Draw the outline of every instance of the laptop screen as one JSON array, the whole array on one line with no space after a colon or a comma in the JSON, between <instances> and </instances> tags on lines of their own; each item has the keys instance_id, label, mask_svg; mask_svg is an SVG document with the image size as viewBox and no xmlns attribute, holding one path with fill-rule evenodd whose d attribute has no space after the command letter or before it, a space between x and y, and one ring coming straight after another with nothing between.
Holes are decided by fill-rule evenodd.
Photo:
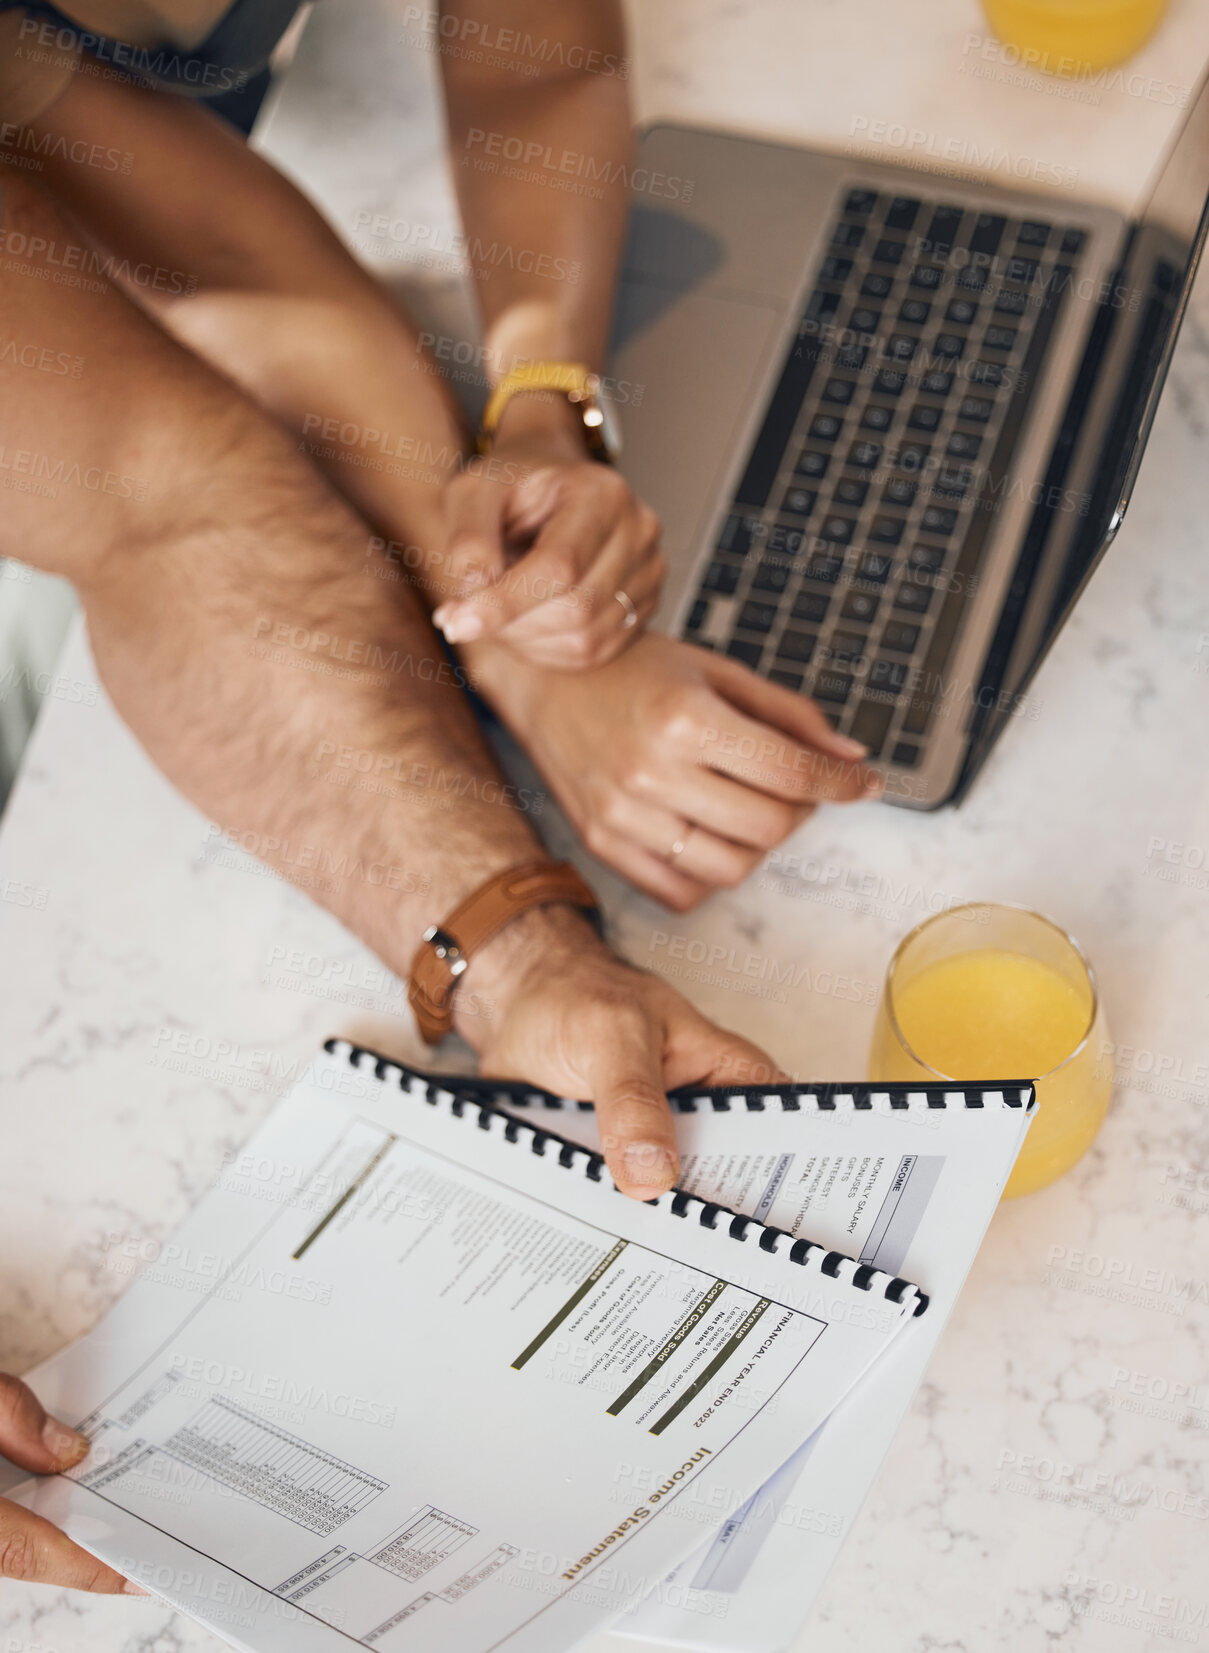
<instances>
[{"instance_id":1,"label":"laptop screen","mask_svg":"<svg viewBox=\"0 0 1209 1653\"><path fill-rule=\"evenodd\" d=\"M1093 330L1046 480L1048 484L1079 479L1081 508L1076 517L1039 507L1025 537L1020 566L1043 555L1062 562L1042 609L1028 600L1032 580L1015 582L1022 589L1015 610L1006 609L988 659L984 682L1002 692L985 700L998 707L1015 705L1117 530L1134 486L1209 225L1209 73L1190 98L1188 112L1159 167L1144 207L1131 225L1121 265L1108 290L1128 294L1128 302L1103 306ZM971 731L971 749L957 793L964 793L1009 714L996 709L984 712Z\"/></svg>"}]
</instances>

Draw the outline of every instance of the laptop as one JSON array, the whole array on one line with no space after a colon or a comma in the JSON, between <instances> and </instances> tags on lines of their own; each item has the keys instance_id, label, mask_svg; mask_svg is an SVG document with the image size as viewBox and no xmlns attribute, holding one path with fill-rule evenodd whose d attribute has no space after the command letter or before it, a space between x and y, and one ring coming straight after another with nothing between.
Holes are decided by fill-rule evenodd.
<instances>
[{"instance_id":1,"label":"laptop","mask_svg":"<svg viewBox=\"0 0 1209 1653\"><path fill-rule=\"evenodd\" d=\"M1201 82L1137 219L1063 194L1042 194L670 123L646 130L635 170L636 202L620 292L610 392L624 437L622 469L661 516L670 571L655 628L742 661L772 681L816 699L839 730L867 743L892 803L925 809L960 800L1009 720L1038 715L1030 680L1125 514L1204 240L1209 189L1209 82Z\"/></svg>"}]
</instances>

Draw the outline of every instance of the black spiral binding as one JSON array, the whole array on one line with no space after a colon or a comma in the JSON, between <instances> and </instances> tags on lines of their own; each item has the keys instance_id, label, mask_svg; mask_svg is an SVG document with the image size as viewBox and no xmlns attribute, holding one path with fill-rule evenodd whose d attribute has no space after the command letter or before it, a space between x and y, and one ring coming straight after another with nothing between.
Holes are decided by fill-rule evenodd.
<instances>
[{"instance_id":1,"label":"black spiral binding","mask_svg":"<svg viewBox=\"0 0 1209 1653\"><path fill-rule=\"evenodd\" d=\"M601 1183L605 1169L603 1156L544 1128L516 1118L499 1104L588 1109L591 1104L573 1102L517 1082L427 1073L386 1057L368 1048L335 1037L324 1042L324 1050L384 1083L395 1073L400 1088L434 1106L447 1099L451 1113L464 1118L468 1108L477 1109L477 1127L488 1131L501 1120L503 1138L515 1144L527 1135L530 1151ZM868 1292L878 1292L889 1301L900 1305L908 1294L916 1294L915 1317L925 1312L929 1299L915 1284L835 1251L677 1188L647 1203L744 1243L752 1230L759 1232L759 1248ZM692 1112L697 1101L709 1101L716 1095L730 1100L745 1093L719 1088L704 1091L696 1088L669 1093L669 1099L680 1112ZM824 1091L846 1097L870 1087L789 1087L774 1091L761 1089L760 1099L779 1098L786 1091L814 1098ZM1031 1106L1032 1090L1025 1086L1029 1101L1008 1102L1010 1106ZM798 1103L784 1103L788 1111L796 1111ZM875 1094L884 1095L887 1087L874 1087ZM890 1091L907 1091L908 1087L889 1087Z\"/></svg>"}]
</instances>

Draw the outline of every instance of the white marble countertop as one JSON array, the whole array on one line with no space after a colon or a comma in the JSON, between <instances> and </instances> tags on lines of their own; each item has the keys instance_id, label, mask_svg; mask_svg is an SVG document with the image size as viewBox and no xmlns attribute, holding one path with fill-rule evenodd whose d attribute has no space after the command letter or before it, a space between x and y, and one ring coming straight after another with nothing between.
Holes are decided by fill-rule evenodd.
<instances>
[{"instance_id":1,"label":"white marble countertop","mask_svg":"<svg viewBox=\"0 0 1209 1653\"><path fill-rule=\"evenodd\" d=\"M883 808L820 812L764 872L689 918L676 918L599 877L620 943L638 963L672 969L679 936L726 950L710 979L678 978L700 1007L765 1043L796 1071L837 1079L862 1073L875 995L895 940L931 909L962 896L1019 901L1052 913L1084 941L1099 970L1117 1056L1118 1094L1094 1151L1064 1182L999 1212L920 1393L799 1644L813 1653L988 1653L1130 1653L1209 1637L1209 1261L1197 1235L1209 1206L1209 785L1204 756L1209 674L1209 465L1209 284L1200 282L1127 523L1033 687L1031 716L1009 730L965 807L924 817ZM94 686L85 644L70 643L0 834L0 1366L20 1371L90 1327L126 1283L108 1236L165 1237L324 1036L340 1032L418 1060L400 988L335 922L241 854L216 851L211 829L153 770ZM857 114L1077 165L1081 193L1136 196L1170 127L1174 110L1125 89L1077 104L1046 84L977 79L962 67L978 13L964 0L645 0L634 43L639 110L843 143ZM439 145L424 88L432 63L371 0L335 0L317 10L262 141L318 195L350 237L363 210L448 222ZM7 1653L201 1653L222 1644L153 1602L83 1597L0 1583L0 1647ZM1168 25L1130 70L1182 88L1209 54L1208 9L1177 0ZM447 271L420 266L432 306L456 315L461 293Z\"/></svg>"}]
</instances>

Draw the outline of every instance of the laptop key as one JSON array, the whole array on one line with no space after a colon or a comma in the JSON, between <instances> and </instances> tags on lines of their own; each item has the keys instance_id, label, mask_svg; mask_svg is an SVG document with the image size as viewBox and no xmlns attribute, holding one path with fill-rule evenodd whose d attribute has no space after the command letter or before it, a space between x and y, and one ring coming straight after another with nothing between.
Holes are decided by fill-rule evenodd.
<instances>
[{"instance_id":1,"label":"laptop key","mask_svg":"<svg viewBox=\"0 0 1209 1653\"><path fill-rule=\"evenodd\" d=\"M902 691L907 681L910 668L906 662L880 658L872 663L868 677L868 687L897 695Z\"/></svg>"},{"instance_id":2,"label":"laptop key","mask_svg":"<svg viewBox=\"0 0 1209 1653\"><path fill-rule=\"evenodd\" d=\"M785 493L781 506L781 513L804 518L808 517L813 509L817 499L817 493L811 490L792 486Z\"/></svg>"},{"instance_id":3,"label":"laptop key","mask_svg":"<svg viewBox=\"0 0 1209 1653\"><path fill-rule=\"evenodd\" d=\"M883 299L890 293L893 285L893 279L889 276L879 272L871 271L864 277L859 291L862 296Z\"/></svg>"},{"instance_id":4,"label":"laptop key","mask_svg":"<svg viewBox=\"0 0 1209 1653\"><path fill-rule=\"evenodd\" d=\"M867 549L861 556L856 571L856 578L880 585L885 583L893 564L893 558L887 554Z\"/></svg>"},{"instance_id":5,"label":"laptop key","mask_svg":"<svg viewBox=\"0 0 1209 1653\"><path fill-rule=\"evenodd\" d=\"M1004 381L1004 369L1000 364L978 360L968 364L967 370L969 382L995 388L1000 387Z\"/></svg>"},{"instance_id":6,"label":"laptop key","mask_svg":"<svg viewBox=\"0 0 1209 1653\"><path fill-rule=\"evenodd\" d=\"M966 290L980 292L987 286L988 274L985 268L979 265L971 264L962 269L957 276L957 285Z\"/></svg>"},{"instance_id":7,"label":"laptop key","mask_svg":"<svg viewBox=\"0 0 1209 1653\"><path fill-rule=\"evenodd\" d=\"M776 655L778 660L793 662L808 663L812 657L817 640L816 634L787 628L776 647Z\"/></svg>"},{"instance_id":8,"label":"laptop key","mask_svg":"<svg viewBox=\"0 0 1209 1653\"><path fill-rule=\"evenodd\" d=\"M871 255L873 262L896 266L901 262L905 249L905 242L890 238L883 238L877 242L872 251Z\"/></svg>"},{"instance_id":9,"label":"laptop key","mask_svg":"<svg viewBox=\"0 0 1209 1653\"><path fill-rule=\"evenodd\" d=\"M978 423L986 423L990 418L994 408L993 399L971 395L963 397L958 406L958 417Z\"/></svg>"},{"instance_id":10,"label":"laptop key","mask_svg":"<svg viewBox=\"0 0 1209 1653\"><path fill-rule=\"evenodd\" d=\"M926 233L926 238L933 256L939 258L947 258L951 252L964 217L964 209L951 205L941 205L936 208Z\"/></svg>"},{"instance_id":11,"label":"laptop key","mask_svg":"<svg viewBox=\"0 0 1209 1653\"><path fill-rule=\"evenodd\" d=\"M848 452L846 463L851 466L862 469L873 469L880 459L883 451L881 444L865 440L858 440L852 444Z\"/></svg>"},{"instance_id":12,"label":"laptop key","mask_svg":"<svg viewBox=\"0 0 1209 1653\"><path fill-rule=\"evenodd\" d=\"M867 625L871 623L879 606L879 595L858 590L851 590L844 601L841 611L841 617Z\"/></svg>"},{"instance_id":13,"label":"laptop key","mask_svg":"<svg viewBox=\"0 0 1209 1653\"><path fill-rule=\"evenodd\" d=\"M1009 258L1005 267L1005 279L1027 286L1035 280L1040 268L1038 260L1017 255Z\"/></svg>"},{"instance_id":14,"label":"laptop key","mask_svg":"<svg viewBox=\"0 0 1209 1653\"><path fill-rule=\"evenodd\" d=\"M844 210L847 214L858 215L867 215L876 204L878 198L876 192L868 189L855 188L849 191L845 199Z\"/></svg>"},{"instance_id":15,"label":"laptop key","mask_svg":"<svg viewBox=\"0 0 1209 1653\"><path fill-rule=\"evenodd\" d=\"M983 347L998 350L1009 351L1014 348L1018 334L1016 329L1002 326L989 326L983 337Z\"/></svg>"},{"instance_id":16,"label":"laptop key","mask_svg":"<svg viewBox=\"0 0 1209 1653\"><path fill-rule=\"evenodd\" d=\"M804 577L821 583L835 584L843 567L842 558L817 552L810 560L804 572Z\"/></svg>"},{"instance_id":17,"label":"laptop key","mask_svg":"<svg viewBox=\"0 0 1209 1653\"><path fill-rule=\"evenodd\" d=\"M775 667L766 672L768 680L795 691L800 691L804 680L803 673Z\"/></svg>"},{"instance_id":18,"label":"laptop key","mask_svg":"<svg viewBox=\"0 0 1209 1653\"><path fill-rule=\"evenodd\" d=\"M838 436L842 428L842 420L832 415L826 414L818 414L812 422L809 433L813 439L824 441L834 441Z\"/></svg>"},{"instance_id":19,"label":"laptop key","mask_svg":"<svg viewBox=\"0 0 1209 1653\"><path fill-rule=\"evenodd\" d=\"M844 477L835 486L832 504L852 508L858 508L863 504L868 492L869 483L857 479Z\"/></svg>"},{"instance_id":20,"label":"laptop key","mask_svg":"<svg viewBox=\"0 0 1209 1653\"><path fill-rule=\"evenodd\" d=\"M895 477L890 480L883 492L882 499L885 504L909 507L914 501L918 487L915 481L907 477Z\"/></svg>"},{"instance_id":21,"label":"laptop key","mask_svg":"<svg viewBox=\"0 0 1209 1653\"><path fill-rule=\"evenodd\" d=\"M759 666L763 648L762 644L733 639L727 645L726 652L730 657L738 659L749 666L755 668Z\"/></svg>"},{"instance_id":22,"label":"laptop key","mask_svg":"<svg viewBox=\"0 0 1209 1653\"><path fill-rule=\"evenodd\" d=\"M870 540L876 543L897 546L901 541L905 526L902 518L884 516L875 518L870 531Z\"/></svg>"},{"instance_id":23,"label":"laptop key","mask_svg":"<svg viewBox=\"0 0 1209 1653\"><path fill-rule=\"evenodd\" d=\"M924 532L946 535L952 532L957 520L957 510L945 507L927 506L923 512L920 526Z\"/></svg>"},{"instance_id":24,"label":"laptop key","mask_svg":"<svg viewBox=\"0 0 1209 1653\"><path fill-rule=\"evenodd\" d=\"M858 372L864 367L868 357L868 348L850 345L837 350L835 357L835 366L850 371Z\"/></svg>"},{"instance_id":25,"label":"laptop key","mask_svg":"<svg viewBox=\"0 0 1209 1653\"><path fill-rule=\"evenodd\" d=\"M702 585L704 591L725 595L733 595L739 583L740 568L735 565L713 562L707 570Z\"/></svg>"},{"instance_id":26,"label":"laptop key","mask_svg":"<svg viewBox=\"0 0 1209 1653\"><path fill-rule=\"evenodd\" d=\"M961 298L956 298L951 301L946 310L946 319L953 323L967 327L976 317L978 309L977 303L969 299Z\"/></svg>"},{"instance_id":27,"label":"laptop key","mask_svg":"<svg viewBox=\"0 0 1209 1653\"><path fill-rule=\"evenodd\" d=\"M928 319L932 307L929 301L918 299L907 299L900 308L899 315L899 321L911 325L923 325Z\"/></svg>"},{"instance_id":28,"label":"laptop key","mask_svg":"<svg viewBox=\"0 0 1209 1653\"><path fill-rule=\"evenodd\" d=\"M924 375L920 382L920 388L924 393L941 396L947 396L952 388L954 375L946 371L940 370L933 370Z\"/></svg>"},{"instance_id":29,"label":"laptop key","mask_svg":"<svg viewBox=\"0 0 1209 1653\"><path fill-rule=\"evenodd\" d=\"M866 307L859 307L853 310L849 318L849 325L851 329L859 333L874 333L881 324L881 313Z\"/></svg>"},{"instance_id":30,"label":"laptop key","mask_svg":"<svg viewBox=\"0 0 1209 1653\"><path fill-rule=\"evenodd\" d=\"M989 256L995 253L999 245L1006 223L1005 217L986 212L978 214L969 242L970 251L976 255Z\"/></svg>"},{"instance_id":31,"label":"laptop key","mask_svg":"<svg viewBox=\"0 0 1209 1653\"><path fill-rule=\"evenodd\" d=\"M997 313L1019 317L1024 315L1027 309L1028 302L1026 293L1018 291L1005 289L996 296L993 307Z\"/></svg>"},{"instance_id":32,"label":"laptop key","mask_svg":"<svg viewBox=\"0 0 1209 1653\"><path fill-rule=\"evenodd\" d=\"M717 549L733 556L746 556L751 547L753 541L762 538L764 531L763 525L759 518L733 513L728 516L718 540Z\"/></svg>"},{"instance_id":33,"label":"laptop key","mask_svg":"<svg viewBox=\"0 0 1209 1653\"><path fill-rule=\"evenodd\" d=\"M912 549L908 558L908 568L922 571L930 574L938 572L943 565L949 553L949 548L942 545L933 545L919 544Z\"/></svg>"},{"instance_id":34,"label":"laptop key","mask_svg":"<svg viewBox=\"0 0 1209 1653\"><path fill-rule=\"evenodd\" d=\"M837 404L846 405L851 401L856 387L851 380L839 378L831 378L825 384L822 391L822 400Z\"/></svg>"},{"instance_id":35,"label":"laptop key","mask_svg":"<svg viewBox=\"0 0 1209 1653\"><path fill-rule=\"evenodd\" d=\"M687 632L696 632L701 630L705 623L709 612L709 602L698 597L694 602L690 610L685 626Z\"/></svg>"},{"instance_id":36,"label":"laptop key","mask_svg":"<svg viewBox=\"0 0 1209 1653\"><path fill-rule=\"evenodd\" d=\"M828 516L819 529L819 534L822 539L841 545L846 545L851 542L856 523L850 519L837 516Z\"/></svg>"},{"instance_id":37,"label":"laptop key","mask_svg":"<svg viewBox=\"0 0 1209 1653\"><path fill-rule=\"evenodd\" d=\"M899 742L894 748L891 761L903 767L912 768L918 764L920 756L920 748L913 743Z\"/></svg>"},{"instance_id":38,"label":"laptop key","mask_svg":"<svg viewBox=\"0 0 1209 1653\"><path fill-rule=\"evenodd\" d=\"M908 362L913 359L918 349L920 341L915 335L897 334L891 337L886 348L886 354L890 359L900 362Z\"/></svg>"},{"instance_id":39,"label":"laptop key","mask_svg":"<svg viewBox=\"0 0 1209 1653\"><path fill-rule=\"evenodd\" d=\"M931 291L939 289L943 282L944 272L942 268L934 265L918 265L913 268L910 278L910 287Z\"/></svg>"},{"instance_id":40,"label":"laptop key","mask_svg":"<svg viewBox=\"0 0 1209 1653\"><path fill-rule=\"evenodd\" d=\"M830 593L803 590L799 592L794 601L791 616L793 620L819 625L824 619L831 601Z\"/></svg>"},{"instance_id":41,"label":"laptop key","mask_svg":"<svg viewBox=\"0 0 1209 1653\"><path fill-rule=\"evenodd\" d=\"M917 199L901 196L896 196L890 200L883 226L888 229L904 231L911 230L922 203Z\"/></svg>"},{"instance_id":42,"label":"laptop key","mask_svg":"<svg viewBox=\"0 0 1209 1653\"><path fill-rule=\"evenodd\" d=\"M893 409L877 404L872 404L866 408L860 423L861 428L879 431L884 431L888 429L893 419Z\"/></svg>"},{"instance_id":43,"label":"laptop key","mask_svg":"<svg viewBox=\"0 0 1209 1653\"><path fill-rule=\"evenodd\" d=\"M831 247L838 250L849 249L859 249L865 236L865 226L841 221L834 228L831 239Z\"/></svg>"},{"instance_id":44,"label":"laptop key","mask_svg":"<svg viewBox=\"0 0 1209 1653\"><path fill-rule=\"evenodd\" d=\"M974 472L968 467L943 466L938 472L934 482L934 491L948 498L964 498L973 482Z\"/></svg>"},{"instance_id":45,"label":"laptop key","mask_svg":"<svg viewBox=\"0 0 1209 1653\"><path fill-rule=\"evenodd\" d=\"M821 289L814 292L808 302L803 315L803 324L816 323L824 323L832 319L838 311L842 296L835 292L829 292ZM807 326L807 331L813 330Z\"/></svg>"},{"instance_id":46,"label":"laptop key","mask_svg":"<svg viewBox=\"0 0 1209 1653\"><path fill-rule=\"evenodd\" d=\"M877 372L874 382L874 389L877 393L895 398L900 394L906 383L906 374L894 370L882 369Z\"/></svg>"},{"instance_id":47,"label":"laptop key","mask_svg":"<svg viewBox=\"0 0 1209 1653\"><path fill-rule=\"evenodd\" d=\"M1068 229L1064 232L1060 245L1060 249L1063 254L1077 254L1082 250L1086 237L1086 232L1076 229Z\"/></svg>"},{"instance_id":48,"label":"laptop key","mask_svg":"<svg viewBox=\"0 0 1209 1653\"><path fill-rule=\"evenodd\" d=\"M930 450L930 444L922 441L911 441L900 446L897 456L897 469L910 474L918 474L924 469Z\"/></svg>"},{"instance_id":49,"label":"laptop key","mask_svg":"<svg viewBox=\"0 0 1209 1653\"><path fill-rule=\"evenodd\" d=\"M735 494L736 502L759 509L765 506L784 459L786 449L798 420L821 353L817 341L798 334L790 343L775 390L765 409L762 423Z\"/></svg>"},{"instance_id":50,"label":"laptop key","mask_svg":"<svg viewBox=\"0 0 1209 1653\"><path fill-rule=\"evenodd\" d=\"M951 456L961 458L976 458L982 446L982 438L963 432L956 432L950 436L945 451Z\"/></svg>"},{"instance_id":51,"label":"laptop key","mask_svg":"<svg viewBox=\"0 0 1209 1653\"><path fill-rule=\"evenodd\" d=\"M784 591L788 583L790 571L790 565L778 562L765 562L758 567L752 582L752 590L768 591L778 594Z\"/></svg>"},{"instance_id":52,"label":"laptop key","mask_svg":"<svg viewBox=\"0 0 1209 1653\"><path fill-rule=\"evenodd\" d=\"M850 736L867 746L871 757L879 756L895 711L894 704L865 698L859 705L848 732Z\"/></svg>"},{"instance_id":53,"label":"laptop key","mask_svg":"<svg viewBox=\"0 0 1209 1653\"><path fill-rule=\"evenodd\" d=\"M957 360L961 358L965 351L966 340L963 336L951 333L943 333L937 336L933 346L933 351L938 358L949 360Z\"/></svg>"},{"instance_id":54,"label":"laptop key","mask_svg":"<svg viewBox=\"0 0 1209 1653\"><path fill-rule=\"evenodd\" d=\"M812 478L820 478L825 475L829 465L831 457L829 453L812 450L804 450L799 456L795 469L795 474Z\"/></svg>"},{"instance_id":55,"label":"laptop key","mask_svg":"<svg viewBox=\"0 0 1209 1653\"><path fill-rule=\"evenodd\" d=\"M847 280L853 268L853 260L842 256L830 255L824 258L820 267L818 279L829 282L841 283Z\"/></svg>"},{"instance_id":56,"label":"laptop key","mask_svg":"<svg viewBox=\"0 0 1209 1653\"><path fill-rule=\"evenodd\" d=\"M907 422L909 428L930 431L934 431L938 428L942 414L942 409L928 404L919 404L912 411Z\"/></svg>"},{"instance_id":57,"label":"laptop key","mask_svg":"<svg viewBox=\"0 0 1209 1653\"><path fill-rule=\"evenodd\" d=\"M866 636L860 634L843 632L836 632L830 640L827 658L836 665L852 665L864 658L867 642Z\"/></svg>"},{"instance_id":58,"label":"laptop key","mask_svg":"<svg viewBox=\"0 0 1209 1653\"><path fill-rule=\"evenodd\" d=\"M825 668L818 673L813 688L813 698L824 703L841 705L846 703L853 685L854 679L846 673Z\"/></svg>"},{"instance_id":59,"label":"laptop key","mask_svg":"<svg viewBox=\"0 0 1209 1653\"><path fill-rule=\"evenodd\" d=\"M933 593L932 587L908 582L899 588L894 601L895 607L909 613L921 615L926 613L931 604Z\"/></svg>"},{"instance_id":60,"label":"laptop key","mask_svg":"<svg viewBox=\"0 0 1209 1653\"><path fill-rule=\"evenodd\" d=\"M778 610L775 604L766 603L750 600L743 604L736 623L739 628L764 633L771 630L776 621Z\"/></svg>"},{"instance_id":61,"label":"laptop key","mask_svg":"<svg viewBox=\"0 0 1209 1653\"><path fill-rule=\"evenodd\" d=\"M891 619L884 628L881 639L881 647L909 655L914 651L920 635L920 628L903 621Z\"/></svg>"}]
</instances>

